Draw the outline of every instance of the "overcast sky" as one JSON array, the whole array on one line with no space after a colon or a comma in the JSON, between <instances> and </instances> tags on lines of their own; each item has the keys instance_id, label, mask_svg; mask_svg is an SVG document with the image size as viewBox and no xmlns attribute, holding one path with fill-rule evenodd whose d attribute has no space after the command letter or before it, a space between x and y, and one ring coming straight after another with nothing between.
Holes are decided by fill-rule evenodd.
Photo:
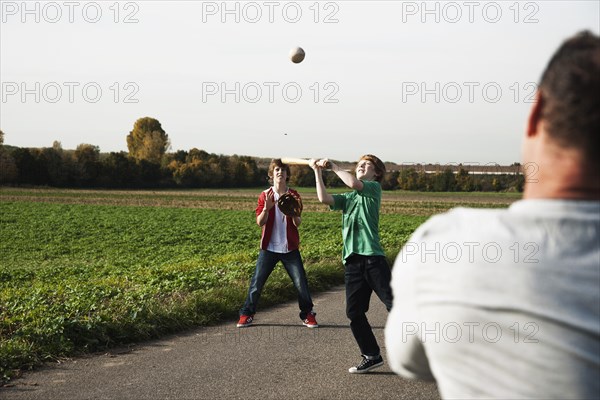
<instances>
[{"instance_id":1,"label":"overcast sky","mask_svg":"<svg viewBox=\"0 0 600 400\"><path fill-rule=\"evenodd\" d=\"M584 29L600 32L599 0L587 1L380 1L259 1L255 2L147 1L1 2L0 55L0 78L2 85L0 127L5 133L5 144L26 147L48 147L57 139L66 150L83 143L97 144L102 152L127 151L126 138L137 118L148 116L158 119L170 138L173 151L199 148L211 153L268 157L325 157L350 161L367 152L396 163L510 163L520 161L520 146L530 102L541 73L552 53L564 38ZM293 65L287 54L296 45L305 48L306 60Z\"/></svg>"}]
</instances>

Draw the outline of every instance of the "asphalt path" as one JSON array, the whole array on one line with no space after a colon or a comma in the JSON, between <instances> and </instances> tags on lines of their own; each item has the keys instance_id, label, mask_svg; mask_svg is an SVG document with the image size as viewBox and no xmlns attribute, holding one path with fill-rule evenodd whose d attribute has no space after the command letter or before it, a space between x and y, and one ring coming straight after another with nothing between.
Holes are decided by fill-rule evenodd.
<instances>
[{"instance_id":1,"label":"asphalt path","mask_svg":"<svg viewBox=\"0 0 600 400\"><path fill-rule=\"evenodd\" d=\"M302 325L298 315L298 303L292 302L258 311L253 326L240 329L235 326L236 320L210 327L199 328L127 348L116 348L107 353L75 358L56 364L51 364L27 373L7 387L0 388L0 399L62 399L162 399L421 399L440 399L434 383L402 379L391 371L387 364L366 374L350 374L347 369L360 361L360 353L351 333L344 311L345 301L343 286L328 291L313 295L319 328L310 329ZM368 316L385 358L384 327L388 311L374 294Z\"/></svg>"}]
</instances>

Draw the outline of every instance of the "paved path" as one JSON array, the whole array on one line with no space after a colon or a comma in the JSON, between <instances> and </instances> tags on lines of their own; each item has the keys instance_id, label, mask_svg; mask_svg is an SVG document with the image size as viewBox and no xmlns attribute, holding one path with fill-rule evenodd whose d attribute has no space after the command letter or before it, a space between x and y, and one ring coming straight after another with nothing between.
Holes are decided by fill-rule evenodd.
<instances>
[{"instance_id":1,"label":"paved path","mask_svg":"<svg viewBox=\"0 0 600 400\"><path fill-rule=\"evenodd\" d=\"M93 399L369 399L439 399L435 384L404 379L394 375L386 365L364 375L348 374L347 369L361 360L359 352L350 331L344 311L344 290L340 287L313 296L320 328L310 329L302 326L298 317L297 303L286 303L257 313L254 326L238 330L234 320L221 325L193 330L135 346L133 350L115 349L109 353L78 358L56 365L52 365L27 374L9 387L0 388L0 399L42 399L46 400ZM387 313L382 303L374 295L368 316L385 356L383 330Z\"/></svg>"}]
</instances>

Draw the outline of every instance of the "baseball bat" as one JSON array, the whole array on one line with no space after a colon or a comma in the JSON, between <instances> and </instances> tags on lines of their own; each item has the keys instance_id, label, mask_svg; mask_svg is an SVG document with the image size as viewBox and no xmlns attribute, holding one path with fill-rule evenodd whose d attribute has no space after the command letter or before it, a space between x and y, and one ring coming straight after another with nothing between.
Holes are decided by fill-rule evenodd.
<instances>
[{"instance_id":1,"label":"baseball bat","mask_svg":"<svg viewBox=\"0 0 600 400\"><path fill-rule=\"evenodd\" d=\"M282 157L281 159L282 163L290 165L309 165L309 160L307 159L300 158L286 157Z\"/></svg>"},{"instance_id":2,"label":"baseball bat","mask_svg":"<svg viewBox=\"0 0 600 400\"><path fill-rule=\"evenodd\" d=\"M309 160L307 159L300 158L286 157L282 157L281 160L283 164L294 165L309 165ZM325 166L326 168L330 168L331 166L330 162L328 162Z\"/></svg>"}]
</instances>

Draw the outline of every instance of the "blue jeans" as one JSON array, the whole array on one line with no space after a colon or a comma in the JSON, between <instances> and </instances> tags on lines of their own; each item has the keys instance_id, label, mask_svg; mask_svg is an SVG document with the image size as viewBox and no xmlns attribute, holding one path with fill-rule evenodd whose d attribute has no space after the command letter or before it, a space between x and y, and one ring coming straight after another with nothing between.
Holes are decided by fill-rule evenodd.
<instances>
[{"instance_id":1,"label":"blue jeans","mask_svg":"<svg viewBox=\"0 0 600 400\"><path fill-rule=\"evenodd\" d=\"M247 315L254 315L256 311L257 305L263 288L268 278L278 262L281 261L298 292L298 300L300 311L299 317L304 320L313 309L313 305L309 290L305 271L299 250L295 250L287 253L277 253L265 250L260 250L255 270L251 280L246 300L244 306L240 309L240 314Z\"/></svg>"},{"instance_id":2,"label":"blue jeans","mask_svg":"<svg viewBox=\"0 0 600 400\"><path fill-rule=\"evenodd\" d=\"M374 357L380 355L380 349L366 315L369 308L370 298L373 290L385 305L388 311L391 309L393 296L390 285L391 271L384 256L365 256L353 254L345 260L346 311L347 316L350 320L350 326L354 337L359 346L362 355Z\"/></svg>"}]
</instances>

